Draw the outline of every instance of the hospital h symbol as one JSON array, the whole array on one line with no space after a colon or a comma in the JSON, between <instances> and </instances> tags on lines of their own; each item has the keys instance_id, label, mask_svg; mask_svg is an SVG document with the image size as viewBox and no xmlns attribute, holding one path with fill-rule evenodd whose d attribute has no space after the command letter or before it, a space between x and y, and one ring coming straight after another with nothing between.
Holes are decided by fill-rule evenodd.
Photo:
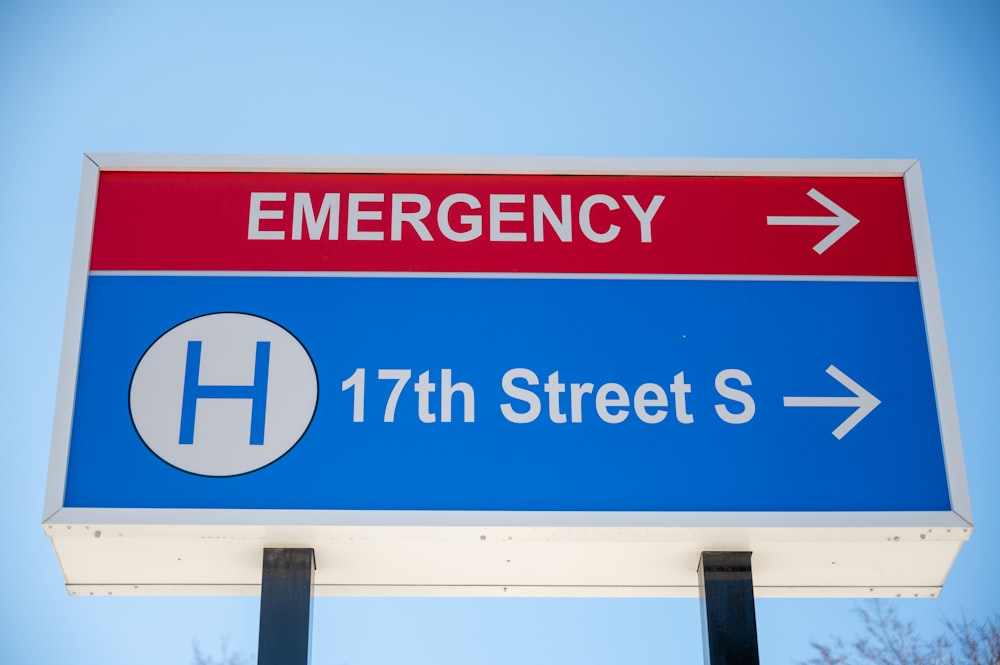
<instances>
[{"instance_id":1,"label":"hospital h symbol","mask_svg":"<svg viewBox=\"0 0 1000 665\"><path fill-rule=\"evenodd\" d=\"M258 341L256 347L254 377L252 385L204 385L199 383L202 341L188 341L182 403L179 445L193 444L194 438L197 399L250 399L252 404L249 441L250 445L263 445L269 363L270 342Z\"/></svg>"}]
</instances>

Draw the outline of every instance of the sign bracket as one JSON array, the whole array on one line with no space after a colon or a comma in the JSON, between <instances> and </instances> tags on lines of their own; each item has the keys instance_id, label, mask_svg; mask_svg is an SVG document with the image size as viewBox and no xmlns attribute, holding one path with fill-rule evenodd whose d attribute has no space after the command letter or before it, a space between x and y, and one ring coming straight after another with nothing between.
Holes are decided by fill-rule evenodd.
<instances>
[{"instance_id":1,"label":"sign bracket","mask_svg":"<svg viewBox=\"0 0 1000 665\"><path fill-rule=\"evenodd\" d=\"M263 562L258 650L258 665L308 665L310 658L311 616L315 562L314 550L310 548L264 548L263 553Z\"/></svg>"},{"instance_id":2,"label":"sign bracket","mask_svg":"<svg viewBox=\"0 0 1000 665\"><path fill-rule=\"evenodd\" d=\"M760 665L754 606L753 585L749 552L704 551L701 556L699 568L699 577L705 665Z\"/></svg>"}]
</instances>

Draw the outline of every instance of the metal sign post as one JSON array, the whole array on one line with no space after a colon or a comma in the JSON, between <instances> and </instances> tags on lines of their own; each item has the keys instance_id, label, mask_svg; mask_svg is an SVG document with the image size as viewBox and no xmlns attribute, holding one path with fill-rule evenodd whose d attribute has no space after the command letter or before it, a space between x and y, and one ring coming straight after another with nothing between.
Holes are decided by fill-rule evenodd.
<instances>
[{"instance_id":1,"label":"metal sign post","mask_svg":"<svg viewBox=\"0 0 1000 665\"><path fill-rule=\"evenodd\" d=\"M308 665L310 657L311 609L315 563L314 550L307 548L264 548L263 553L263 564L258 652L258 665Z\"/></svg>"},{"instance_id":2,"label":"metal sign post","mask_svg":"<svg viewBox=\"0 0 1000 665\"><path fill-rule=\"evenodd\" d=\"M702 553L699 569L699 577L705 665L760 665L757 639L750 552L706 552Z\"/></svg>"}]
</instances>

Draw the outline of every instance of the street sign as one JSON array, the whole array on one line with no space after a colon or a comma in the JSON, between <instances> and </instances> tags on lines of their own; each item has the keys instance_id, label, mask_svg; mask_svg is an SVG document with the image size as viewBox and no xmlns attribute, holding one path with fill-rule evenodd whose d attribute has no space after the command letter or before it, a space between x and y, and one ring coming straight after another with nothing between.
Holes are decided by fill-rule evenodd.
<instances>
[{"instance_id":1,"label":"street sign","mask_svg":"<svg viewBox=\"0 0 1000 665\"><path fill-rule=\"evenodd\" d=\"M92 155L86 158L45 519L72 593L254 592L260 547L311 547L317 552L317 593L583 595L697 595L697 556L706 550L754 551L754 579L762 595L935 595L972 526L919 167L908 161L297 158Z\"/></svg>"}]
</instances>

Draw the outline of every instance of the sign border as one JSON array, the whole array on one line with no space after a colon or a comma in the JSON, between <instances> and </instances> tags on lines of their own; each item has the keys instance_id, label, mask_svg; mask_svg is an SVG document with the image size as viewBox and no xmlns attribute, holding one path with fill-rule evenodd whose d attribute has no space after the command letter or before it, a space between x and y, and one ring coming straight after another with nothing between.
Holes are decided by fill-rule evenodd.
<instances>
[{"instance_id":1,"label":"sign border","mask_svg":"<svg viewBox=\"0 0 1000 665\"><path fill-rule=\"evenodd\" d=\"M334 156L89 153L84 155L43 518L45 529L55 539L54 527L107 524L149 527L178 525L227 527L253 534L263 527L303 526L341 528L441 528L632 529L681 530L689 540L692 533L735 528L749 533L778 530L779 537L797 539L790 532L805 528L857 532L873 529L945 529L951 536L941 538L964 542L972 529L972 516L931 238L919 161L908 159L790 159L511 157ZM492 174L694 176L766 176L903 177L908 206L952 511L834 512L734 512L372 511L65 508L64 499L78 366L99 178L102 171Z\"/></svg>"}]
</instances>

